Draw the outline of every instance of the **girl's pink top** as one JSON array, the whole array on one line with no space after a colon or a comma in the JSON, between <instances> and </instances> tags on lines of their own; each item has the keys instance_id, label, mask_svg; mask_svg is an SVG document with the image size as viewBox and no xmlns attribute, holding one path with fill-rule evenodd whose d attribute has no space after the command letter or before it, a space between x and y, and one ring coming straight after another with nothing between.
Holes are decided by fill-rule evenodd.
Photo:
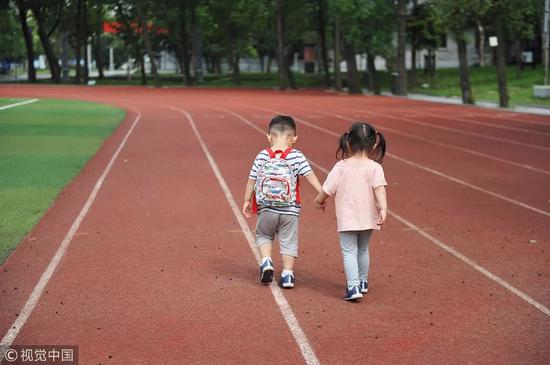
<instances>
[{"instance_id":1,"label":"girl's pink top","mask_svg":"<svg viewBox=\"0 0 550 365\"><path fill-rule=\"evenodd\" d=\"M353 160L348 159L337 162L330 172L323 186L324 193L334 197L338 231L355 231L373 229L381 229L377 224L378 214L374 192L374 188L387 185L382 167L380 164L372 160Z\"/></svg>"}]
</instances>

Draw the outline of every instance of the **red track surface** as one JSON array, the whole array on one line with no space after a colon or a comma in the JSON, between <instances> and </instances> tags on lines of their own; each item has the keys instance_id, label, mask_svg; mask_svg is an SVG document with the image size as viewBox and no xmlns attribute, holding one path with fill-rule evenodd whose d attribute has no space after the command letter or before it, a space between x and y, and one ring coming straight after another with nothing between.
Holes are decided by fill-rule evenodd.
<instances>
[{"instance_id":1,"label":"red track surface","mask_svg":"<svg viewBox=\"0 0 550 365\"><path fill-rule=\"evenodd\" d=\"M32 313L13 344L79 344L81 364L178 363L295 364L305 361L269 289L258 284L255 260L186 117L168 106L188 110L238 204L254 154L266 144L265 136L236 116L215 108L224 107L264 130L273 113L262 109L282 111L326 130L320 130L298 122L298 146L310 160L328 170L333 166L336 138L328 133L343 133L350 122L323 113L370 120L385 131L390 154L383 163L389 184L389 209L546 307L550 306L550 119L546 117L381 97L352 97L313 92L292 92L76 87L0 87L0 96L73 98L111 103L142 112L142 117L121 152L89 212ZM301 220L301 256L296 265L297 288L283 293L321 363L432 364L550 364L550 316L392 217L371 244L371 291L359 304L342 301L344 281L332 207L323 215L306 203ZM127 118L75 180L69 184L38 225L3 265L0 274L0 329L3 336L15 320L137 113L130 111ZM304 186L304 202L312 201L314 191ZM516 144L483 137L483 135L509 140ZM322 180L325 174L315 168Z\"/></svg>"}]
</instances>

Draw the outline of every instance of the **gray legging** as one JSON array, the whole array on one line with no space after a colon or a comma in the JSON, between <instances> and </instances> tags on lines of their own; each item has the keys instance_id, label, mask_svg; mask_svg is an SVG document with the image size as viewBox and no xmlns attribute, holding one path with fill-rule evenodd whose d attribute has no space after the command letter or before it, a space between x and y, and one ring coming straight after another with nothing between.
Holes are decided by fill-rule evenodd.
<instances>
[{"instance_id":1,"label":"gray legging","mask_svg":"<svg viewBox=\"0 0 550 365\"><path fill-rule=\"evenodd\" d=\"M341 247L348 288L359 285L361 281L367 281L369 268L369 254L368 245L372 234L372 230L365 230L361 231L347 231L339 232L340 243Z\"/></svg>"}]
</instances>

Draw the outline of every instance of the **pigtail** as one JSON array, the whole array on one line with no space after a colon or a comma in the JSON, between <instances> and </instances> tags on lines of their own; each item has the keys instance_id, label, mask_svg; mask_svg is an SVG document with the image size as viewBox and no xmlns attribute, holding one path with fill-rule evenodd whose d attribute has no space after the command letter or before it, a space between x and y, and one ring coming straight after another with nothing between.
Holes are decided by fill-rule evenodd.
<instances>
[{"instance_id":1,"label":"pigtail","mask_svg":"<svg viewBox=\"0 0 550 365\"><path fill-rule=\"evenodd\" d=\"M359 154L366 154L371 159L379 163L383 161L386 150L386 142L382 133L378 132L369 124L365 122L354 122L348 131L341 136L339 140L339 146L336 152L336 158L341 160Z\"/></svg>"},{"instance_id":2,"label":"pigtail","mask_svg":"<svg viewBox=\"0 0 550 365\"><path fill-rule=\"evenodd\" d=\"M379 132L376 131L375 134L376 142L371 151L370 156L371 159L379 163L382 163L385 155L386 149L386 142L383 134Z\"/></svg>"},{"instance_id":3,"label":"pigtail","mask_svg":"<svg viewBox=\"0 0 550 365\"><path fill-rule=\"evenodd\" d=\"M339 140L339 146L336 152L336 159L342 160L350 156L350 153L348 144L348 140L349 132L343 133Z\"/></svg>"}]
</instances>

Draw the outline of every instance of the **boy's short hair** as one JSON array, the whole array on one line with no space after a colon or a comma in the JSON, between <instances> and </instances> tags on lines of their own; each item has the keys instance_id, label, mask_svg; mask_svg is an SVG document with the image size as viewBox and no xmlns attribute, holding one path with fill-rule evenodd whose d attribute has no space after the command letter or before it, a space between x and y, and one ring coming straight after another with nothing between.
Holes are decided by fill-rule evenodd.
<instances>
[{"instance_id":1,"label":"boy's short hair","mask_svg":"<svg viewBox=\"0 0 550 365\"><path fill-rule=\"evenodd\" d=\"M276 115L271 121L269 125L269 130L268 130L271 135L273 133L278 134L291 134L296 135L296 125L292 117L284 115Z\"/></svg>"}]
</instances>

